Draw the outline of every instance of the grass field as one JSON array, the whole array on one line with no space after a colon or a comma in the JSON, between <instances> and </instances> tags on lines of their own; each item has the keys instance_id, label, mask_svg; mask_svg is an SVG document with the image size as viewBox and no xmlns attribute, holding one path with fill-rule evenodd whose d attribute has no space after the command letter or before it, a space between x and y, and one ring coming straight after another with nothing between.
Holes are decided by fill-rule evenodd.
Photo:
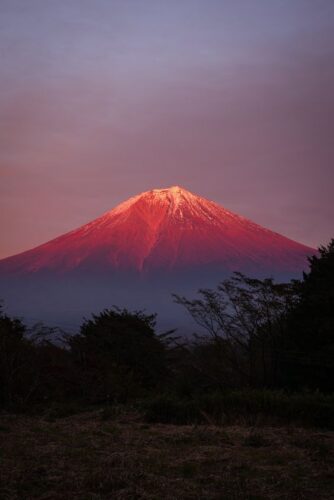
<instances>
[{"instance_id":1,"label":"grass field","mask_svg":"<svg viewBox=\"0 0 334 500\"><path fill-rule=\"evenodd\" d=\"M101 410L62 417L56 416L51 413L40 417L0 414L0 496L1 500L56 499L81 499L85 500L116 499L303 499L317 500L334 498L334 433L291 427L280 427L214 426L210 425L184 426L148 424L139 415L128 413L111 415Z\"/></svg>"}]
</instances>

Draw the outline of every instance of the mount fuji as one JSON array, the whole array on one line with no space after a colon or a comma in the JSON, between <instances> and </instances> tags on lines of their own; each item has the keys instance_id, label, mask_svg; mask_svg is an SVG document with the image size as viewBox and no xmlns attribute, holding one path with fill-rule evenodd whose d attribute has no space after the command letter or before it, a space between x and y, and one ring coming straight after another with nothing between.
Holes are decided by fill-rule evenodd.
<instances>
[{"instance_id":1,"label":"mount fuji","mask_svg":"<svg viewBox=\"0 0 334 500\"><path fill-rule=\"evenodd\" d=\"M67 318L75 322L85 314L116 304L120 306L142 308L159 312L163 316L170 318L173 305L170 296L171 292L193 294L199 287L214 286L222 279L237 270L256 277L272 276L281 280L299 277L308 266L307 257L314 254L315 250L262 227L253 222L230 211L177 185L166 189L154 189L132 197L96 219L81 227L28 251L0 260L0 298L4 299L9 308L26 316L57 321Z\"/></svg>"},{"instance_id":2,"label":"mount fuji","mask_svg":"<svg viewBox=\"0 0 334 500\"><path fill-rule=\"evenodd\" d=\"M154 189L131 198L95 220L77 229L33 249L0 261L0 272L19 274L32 274L47 271L60 275L76 271L107 271L116 270L131 271L141 274L152 274L159 270L181 270L210 265L219 266L222 271L245 271L260 272L267 269L269 273L299 273L306 265L306 255L313 254L314 250L260 226L178 186L167 189Z\"/></svg>"}]
</instances>

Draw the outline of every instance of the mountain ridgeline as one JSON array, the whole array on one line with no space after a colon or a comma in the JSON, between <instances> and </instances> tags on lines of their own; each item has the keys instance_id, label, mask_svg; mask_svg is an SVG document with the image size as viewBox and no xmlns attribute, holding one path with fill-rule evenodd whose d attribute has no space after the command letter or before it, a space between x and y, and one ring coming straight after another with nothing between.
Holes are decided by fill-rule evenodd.
<instances>
[{"instance_id":1,"label":"mountain ridgeline","mask_svg":"<svg viewBox=\"0 0 334 500\"><path fill-rule=\"evenodd\" d=\"M166 189L156 189L134 196L95 220L83 226L35 248L0 261L0 295L13 313L22 312L25 316L57 321L66 318L71 321L80 321L82 315L114 304L157 311L171 327L177 310L170 297L172 292L193 294L199 287L215 285L220 280L236 271L259 277L270 276L283 280L301 276L302 271L308 268L307 256L314 254L315 250L262 227L247 219L231 212L215 203L176 186Z\"/></svg>"}]
</instances>

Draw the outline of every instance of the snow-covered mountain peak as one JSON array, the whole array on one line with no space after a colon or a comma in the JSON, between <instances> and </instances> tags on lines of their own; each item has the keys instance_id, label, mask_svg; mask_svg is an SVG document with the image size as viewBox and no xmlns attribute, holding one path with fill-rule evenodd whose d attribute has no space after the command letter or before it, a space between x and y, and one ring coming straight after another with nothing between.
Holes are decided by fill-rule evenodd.
<instances>
[{"instance_id":1,"label":"snow-covered mountain peak","mask_svg":"<svg viewBox=\"0 0 334 500\"><path fill-rule=\"evenodd\" d=\"M312 254L313 250L262 227L228 210L214 202L194 194L178 185L162 189L153 189L130 198L95 220L36 248L0 262L0 271L23 273L47 270L64 274L72 270L88 270L93 273L97 270L110 271L120 270L153 273L157 270L201 269L205 266L215 266L222 271L253 271L288 272L304 269L307 264L306 256Z\"/></svg>"},{"instance_id":2,"label":"snow-covered mountain peak","mask_svg":"<svg viewBox=\"0 0 334 500\"><path fill-rule=\"evenodd\" d=\"M168 196L171 198L176 199L176 200L182 197L196 197L191 192L179 186L175 185L168 188L154 189L153 190L148 192L148 193L152 192L155 195L162 198Z\"/></svg>"},{"instance_id":3,"label":"snow-covered mountain peak","mask_svg":"<svg viewBox=\"0 0 334 500\"><path fill-rule=\"evenodd\" d=\"M148 206L164 205L170 214L174 213L183 205L195 205L202 199L189 191L179 186L172 186L168 188L154 189L142 193L136 196L130 198L116 207L108 213L110 216L128 211L134 204L144 204Z\"/></svg>"},{"instance_id":4,"label":"snow-covered mountain peak","mask_svg":"<svg viewBox=\"0 0 334 500\"><path fill-rule=\"evenodd\" d=\"M184 200L184 201L193 199L198 198L194 194L187 190L179 186L171 186L173 187L158 189L154 189L150 191L143 193L143 197L151 197L172 203L178 203Z\"/></svg>"}]
</instances>

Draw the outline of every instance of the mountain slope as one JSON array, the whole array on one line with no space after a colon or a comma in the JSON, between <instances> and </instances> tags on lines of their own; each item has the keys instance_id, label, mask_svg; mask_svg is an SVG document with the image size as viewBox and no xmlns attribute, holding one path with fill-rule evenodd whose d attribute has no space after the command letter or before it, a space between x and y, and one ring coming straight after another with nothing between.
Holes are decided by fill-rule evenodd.
<instances>
[{"instance_id":1,"label":"mountain slope","mask_svg":"<svg viewBox=\"0 0 334 500\"><path fill-rule=\"evenodd\" d=\"M225 271L261 272L282 273L299 272L307 267L306 256L314 253L313 249L300 244L262 227L180 187L176 186L167 189L155 189L131 198L92 222L33 249L0 261L0 272L21 275L47 271L58 274L86 271L129 271L145 275L153 274L158 271L176 271L213 266Z\"/></svg>"}]
</instances>

